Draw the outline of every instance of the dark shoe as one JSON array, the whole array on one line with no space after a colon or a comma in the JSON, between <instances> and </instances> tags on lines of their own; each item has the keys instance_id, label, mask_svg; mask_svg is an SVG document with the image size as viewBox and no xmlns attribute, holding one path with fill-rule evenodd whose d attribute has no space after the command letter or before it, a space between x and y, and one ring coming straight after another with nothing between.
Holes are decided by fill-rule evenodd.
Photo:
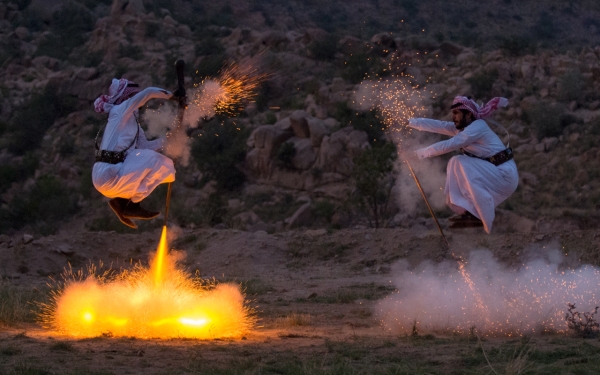
<instances>
[{"instance_id":1,"label":"dark shoe","mask_svg":"<svg viewBox=\"0 0 600 375\"><path fill-rule=\"evenodd\" d=\"M460 215L454 215L447 219L451 222L456 222L475 221L480 221L480 219L479 219L470 213L471 212L466 211L466 212Z\"/></svg>"},{"instance_id":2,"label":"dark shoe","mask_svg":"<svg viewBox=\"0 0 600 375\"><path fill-rule=\"evenodd\" d=\"M124 216L123 211L125 206L129 200L122 198L114 198L108 202L110 207L114 212L122 223L130 228L137 229L137 225L131 221L131 220Z\"/></svg>"},{"instance_id":3,"label":"dark shoe","mask_svg":"<svg viewBox=\"0 0 600 375\"><path fill-rule=\"evenodd\" d=\"M452 223L452 224L448 227L452 229L465 228L472 228L483 227L483 223L480 221L457 221Z\"/></svg>"},{"instance_id":4,"label":"dark shoe","mask_svg":"<svg viewBox=\"0 0 600 375\"><path fill-rule=\"evenodd\" d=\"M130 201L125 206L123 210L123 214L126 218L147 220L152 219L158 216L161 212L151 211L147 210L140 206L140 203L134 203Z\"/></svg>"}]
</instances>

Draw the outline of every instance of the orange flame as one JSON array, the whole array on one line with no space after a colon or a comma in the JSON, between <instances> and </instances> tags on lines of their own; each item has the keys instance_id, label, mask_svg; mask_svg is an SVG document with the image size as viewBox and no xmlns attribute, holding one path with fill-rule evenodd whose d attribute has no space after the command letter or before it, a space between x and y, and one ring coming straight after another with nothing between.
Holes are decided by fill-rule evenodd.
<instances>
[{"instance_id":1,"label":"orange flame","mask_svg":"<svg viewBox=\"0 0 600 375\"><path fill-rule=\"evenodd\" d=\"M137 265L133 270L110 274L98 275L94 266L89 270L89 274L67 272L59 289L55 289L52 301L44 307L42 322L44 326L65 335L76 337L117 336L132 336L142 338L168 338L179 337L204 339L221 338L240 338L250 330L254 322L239 286L235 284L213 284L192 276L177 268L173 259L168 257L167 229L163 227L161 238L151 269Z\"/></svg>"}]
</instances>

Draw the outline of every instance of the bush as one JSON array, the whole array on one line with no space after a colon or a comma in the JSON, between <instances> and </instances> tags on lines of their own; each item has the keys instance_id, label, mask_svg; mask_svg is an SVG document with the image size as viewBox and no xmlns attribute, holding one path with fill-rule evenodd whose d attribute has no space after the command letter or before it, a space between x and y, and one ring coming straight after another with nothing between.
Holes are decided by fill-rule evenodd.
<instances>
[{"instance_id":1,"label":"bush","mask_svg":"<svg viewBox=\"0 0 600 375\"><path fill-rule=\"evenodd\" d=\"M220 41L214 37L207 37L202 40L195 48L195 52L197 56L213 55L217 55L225 53L225 49Z\"/></svg>"},{"instance_id":2,"label":"bush","mask_svg":"<svg viewBox=\"0 0 600 375\"><path fill-rule=\"evenodd\" d=\"M349 125L353 127L354 129L366 132L370 143L374 144L378 142L384 142L385 138L384 131L385 126L375 111L371 111L362 113L357 113L356 111L349 108L347 102L338 102L336 105L336 109L334 117L342 124L342 127Z\"/></svg>"},{"instance_id":3,"label":"bush","mask_svg":"<svg viewBox=\"0 0 600 375\"><path fill-rule=\"evenodd\" d=\"M313 41L309 47L310 54L317 60L326 61L330 61L334 59L337 52L337 48L338 38L334 35L329 34L323 40L317 40Z\"/></svg>"},{"instance_id":4,"label":"bush","mask_svg":"<svg viewBox=\"0 0 600 375\"><path fill-rule=\"evenodd\" d=\"M578 70L572 70L559 77L558 82L558 93L557 91L558 100L566 102L579 101L583 98L584 94L584 90L585 82L581 74Z\"/></svg>"},{"instance_id":5,"label":"bush","mask_svg":"<svg viewBox=\"0 0 600 375\"><path fill-rule=\"evenodd\" d=\"M233 9L229 4L225 4L218 13L211 17L209 22L214 25L228 27L232 28L236 27L235 19L233 16Z\"/></svg>"},{"instance_id":6,"label":"bush","mask_svg":"<svg viewBox=\"0 0 600 375\"><path fill-rule=\"evenodd\" d=\"M59 180L52 176L48 175L38 179L30 192L15 197L10 203L8 209L2 209L0 213L0 232L11 228L18 229L29 224L44 235L53 234L58 228L60 221L70 216L78 211L77 202L77 195L63 185Z\"/></svg>"},{"instance_id":7,"label":"bush","mask_svg":"<svg viewBox=\"0 0 600 375\"><path fill-rule=\"evenodd\" d=\"M219 188L230 190L238 189L245 181L245 175L237 166L245 160L246 148L246 141L249 135L249 131L240 125L236 125L231 121L224 121L222 122L215 118L211 121L204 124L202 131L198 137L193 141L191 155L197 163L199 168L209 179L216 180Z\"/></svg>"},{"instance_id":8,"label":"bush","mask_svg":"<svg viewBox=\"0 0 600 375\"><path fill-rule=\"evenodd\" d=\"M522 56L527 54L531 54L535 52L535 46L530 39L523 36L518 36L514 35L507 38L502 38L499 47L506 55L514 57Z\"/></svg>"},{"instance_id":9,"label":"bush","mask_svg":"<svg viewBox=\"0 0 600 375\"><path fill-rule=\"evenodd\" d=\"M29 102L21 109L17 110L9 126L9 130L12 142L8 145L8 150L14 154L21 155L29 151L37 149L41 142L45 134L46 130L52 126L55 120L72 112L76 104L76 99L74 98L58 94L55 86L48 84L40 94L33 94Z\"/></svg>"},{"instance_id":10,"label":"bush","mask_svg":"<svg viewBox=\"0 0 600 375\"><path fill-rule=\"evenodd\" d=\"M365 53L359 53L351 56L347 57L341 73L342 77L346 80L354 84L360 83L364 78L379 76L384 74L384 66L378 59Z\"/></svg>"},{"instance_id":11,"label":"bush","mask_svg":"<svg viewBox=\"0 0 600 375\"><path fill-rule=\"evenodd\" d=\"M596 306L593 311L581 313L576 310L575 304L567 303L568 307L568 311L565 315L565 319L568 325L568 327L576 336L584 338L597 338L600 332L600 324L597 322L595 317L600 307Z\"/></svg>"},{"instance_id":12,"label":"bush","mask_svg":"<svg viewBox=\"0 0 600 375\"><path fill-rule=\"evenodd\" d=\"M547 102L540 102L529 110L525 112L525 120L534 126L533 127L537 134L538 139L546 137L556 137L561 135L564 128L570 124L570 119L566 114L567 109L564 105L557 103L553 105Z\"/></svg>"},{"instance_id":13,"label":"bush","mask_svg":"<svg viewBox=\"0 0 600 375\"><path fill-rule=\"evenodd\" d=\"M217 75L221 70L226 63L226 59L224 54L214 54L210 55L204 56L197 66L195 68L196 75L201 78L209 77L213 77Z\"/></svg>"},{"instance_id":14,"label":"bush","mask_svg":"<svg viewBox=\"0 0 600 375\"><path fill-rule=\"evenodd\" d=\"M354 159L354 166L352 176L355 181L354 201L358 208L367 216L369 223L372 227L379 228L384 222L388 215L388 204L393 183L393 179L389 178L393 168L393 162L397 157L395 146L391 143L387 142L378 147L374 147L365 151L360 155Z\"/></svg>"},{"instance_id":15,"label":"bush","mask_svg":"<svg viewBox=\"0 0 600 375\"><path fill-rule=\"evenodd\" d=\"M144 56L143 50L141 47L131 44L130 44L126 46L122 44L119 44L119 57L126 57L130 58L134 60L141 60Z\"/></svg>"},{"instance_id":16,"label":"bush","mask_svg":"<svg viewBox=\"0 0 600 375\"><path fill-rule=\"evenodd\" d=\"M483 72L475 75L468 79L467 80L471 87L473 96L477 98L489 97L494 83L498 77L498 70L493 70L488 72Z\"/></svg>"},{"instance_id":17,"label":"bush","mask_svg":"<svg viewBox=\"0 0 600 375\"><path fill-rule=\"evenodd\" d=\"M318 201L313 203L313 207L312 208L315 216L323 218L329 222L330 222L332 217L336 211L335 205L328 200L324 200L322 201Z\"/></svg>"},{"instance_id":18,"label":"bush","mask_svg":"<svg viewBox=\"0 0 600 375\"><path fill-rule=\"evenodd\" d=\"M296 153L296 149L293 143L288 142L284 142L280 147L275 158L275 163L278 167L290 170L294 170L293 162L293 158Z\"/></svg>"},{"instance_id":19,"label":"bush","mask_svg":"<svg viewBox=\"0 0 600 375\"><path fill-rule=\"evenodd\" d=\"M557 28L554 22L554 19L552 15L545 11L542 11L539 15L537 21L534 26L532 30L534 34L540 39L545 40L550 40L554 38Z\"/></svg>"},{"instance_id":20,"label":"bush","mask_svg":"<svg viewBox=\"0 0 600 375\"><path fill-rule=\"evenodd\" d=\"M77 47L85 43L87 39L87 33L93 30L95 24L95 20L91 13L84 7L71 3L69 3L53 14L50 26L51 33L47 37L37 48L36 55L44 55L60 59L64 59Z\"/></svg>"},{"instance_id":21,"label":"bush","mask_svg":"<svg viewBox=\"0 0 600 375\"><path fill-rule=\"evenodd\" d=\"M13 182L23 181L34 173L37 168L39 160L33 153L30 153L25 156L20 164L12 165L0 165L0 194L5 191L11 186Z\"/></svg>"}]
</instances>

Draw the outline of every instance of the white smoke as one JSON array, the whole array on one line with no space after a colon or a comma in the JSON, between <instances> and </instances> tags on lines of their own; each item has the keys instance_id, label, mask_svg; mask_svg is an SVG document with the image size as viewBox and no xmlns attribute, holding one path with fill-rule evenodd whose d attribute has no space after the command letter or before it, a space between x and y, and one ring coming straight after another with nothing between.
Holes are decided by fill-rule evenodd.
<instances>
[{"instance_id":1,"label":"white smoke","mask_svg":"<svg viewBox=\"0 0 600 375\"><path fill-rule=\"evenodd\" d=\"M179 109L169 105L162 105L159 109L153 110L146 110L143 117L143 121L148 125L148 129L147 134L152 137L160 137L166 135L166 142L164 154L173 159L180 165L187 166L189 163L191 147L191 141L187 134L187 129L197 128L203 120L208 119L214 116L216 111L216 104L225 94L224 90L219 83L213 80L206 80L202 84L187 92L188 101L188 105L184 112L183 121L179 124Z\"/></svg>"},{"instance_id":2,"label":"white smoke","mask_svg":"<svg viewBox=\"0 0 600 375\"><path fill-rule=\"evenodd\" d=\"M600 304L600 295L597 295L600 282L600 269L586 264L575 269L564 269L561 265L564 258L558 250L550 251L543 257L538 257L527 262L517 269L509 269L501 264L486 250L472 251L464 265L464 274L471 278L472 284L462 274L457 261L449 260L437 264L427 261L411 269L406 261L402 261L394 266L396 276L391 281L398 291L380 302L375 312L386 328L396 333L411 333L414 323L420 332L468 332L473 327L486 334L499 335L540 333L546 331L564 331L568 328L565 319L568 303L574 303L578 312L589 312Z\"/></svg>"},{"instance_id":3,"label":"white smoke","mask_svg":"<svg viewBox=\"0 0 600 375\"><path fill-rule=\"evenodd\" d=\"M437 157L423 160L414 160L414 151L430 145L439 137L407 128L408 119L415 117L430 117L432 112L429 95L425 90L411 85L408 77L391 77L377 81L365 80L359 85L353 97L353 108L362 111L375 109L381 116L387 127L389 138L397 145L398 157L395 167L397 177L394 191L397 197L397 203L402 213L414 216L424 207L423 199L404 160L409 160L428 198L429 202L434 209L441 209L445 207L444 187L446 178L445 169L446 162Z\"/></svg>"}]
</instances>

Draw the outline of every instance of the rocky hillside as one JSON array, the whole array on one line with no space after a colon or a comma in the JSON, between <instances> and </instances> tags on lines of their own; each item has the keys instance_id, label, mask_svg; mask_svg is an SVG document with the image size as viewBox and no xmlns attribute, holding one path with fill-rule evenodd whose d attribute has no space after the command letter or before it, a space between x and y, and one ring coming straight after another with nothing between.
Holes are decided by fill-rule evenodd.
<instances>
[{"instance_id":1,"label":"rocky hillside","mask_svg":"<svg viewBox=\"0 0 600 375\"><path fill-rule=\"evenodd\" d=\"M354 110L353 94L364 78L404 74L427 91L429 112L438 119L447 115L453 95L471 94L480 102L495 96L507 96L512 105L494 117L508 128L522 178L518 192L500 207L506 215L526 221L528 230L558 220L567 220L574 226L596 226L596 208L600 201L600 84L599 7L596 2L549 2L544 10L533 2L495 1L493 7L471 11L472 1L459 1L433 9L433 1L359 1L314 3L243 1L211 5L196 1L60 1L25 0L0 3L0 232L12 234L20 232L50 234L67 225L95 230L128 231L118 223L90 182L94 139L105 118L93 112L91 102L105 90L112 77L127 77L143 86L154 85L172 89L175 85L174 61L180 57L188 63L186 81L189 85L218 73L224 63L258 55L271 78L263 84L254 103L249 103L235 121L217 116L193 134L192 164L179 168L173 199L173 218L179 226L214 226L273 231L296 226L335 227L366 225L411 226L422 213L403 212L397 201L398 188L392 190L393 178L388 176L395 153L380 145L389 143L379 114ZM147 203L160 210L165 192L160 187ZM362 187L359 183L368 171L374 184ZM364 166L381 156L380 170ZM141 226L142 231L162 224L153 222Z\"/></svg>"}]
</instances>

